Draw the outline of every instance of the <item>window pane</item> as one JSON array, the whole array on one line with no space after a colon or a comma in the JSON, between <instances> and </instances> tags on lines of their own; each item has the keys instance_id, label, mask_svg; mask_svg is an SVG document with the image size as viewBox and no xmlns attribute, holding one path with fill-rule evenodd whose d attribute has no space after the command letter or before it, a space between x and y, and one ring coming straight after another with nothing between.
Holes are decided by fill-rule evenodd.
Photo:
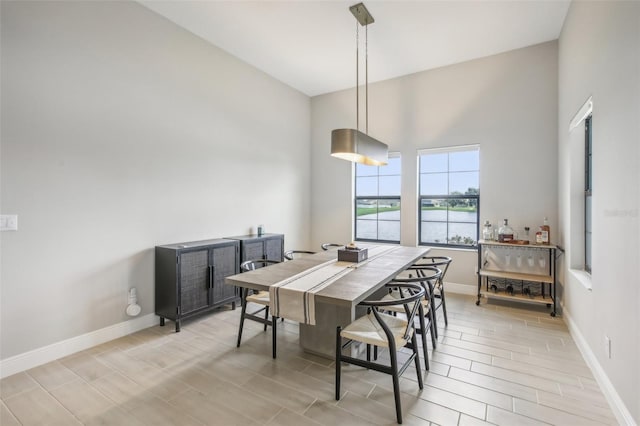
<instances>
[{"instance_id":1,"label":"window pane","mask_svg":"<svg viewBox=\"0 0 640 426\"><path fill-rule=\"evenodd\" d=\"M591 232L592 230L592 198L591 196L587 196L586 198L585 196L585 232Z\"/></svg>"},{"instance_id":2,"label":"window pane","mask_svg":"<svg viewBox=\"0 0 640 426\"><path fill-rule=\"evenodd\" d=\"M357 177L356 180L356 192L355 190L357 196L374 196L378 195L378 181L377 177Z\"/></svg>"},{"instance_id":3,"label":"window pane","mask_svg":"<svg viewBox=\"0 0 640 426\"><path fill-rule=\"evenodd\" d=\"M420 174L420 195L443 195L448 194L448 190L447 173L431 173L427 174Z\"/></svg>"},{"instance_id":4,"label":"window pane","mask_svg":"<svg viewBox=\"0 0 640 426\"><path fill-rule=\"evenodd\" d=\"M448 169L448 153L440 153L436 154L425 154L420 156L420 173L431 172L446 172Z\"/></svg>"},{"instance_id":5,"label":"window pane","mask_svg":"<svg viewBox=\"0 0 640 426\"><path fill-rule=\"evenodd\" d=\"M479 150L475 149L477 150L467 151L451 152L449 155L449 172L464 171L475 171L479 170Z\"/></svg>"},{"instance_id":6,"label":"window pane","mask_svg":"<svg viewBox=\"0 0 640 426\"><path fill-rule=\"evenodd\" d=\"M457 172L455 173L449 173L449 194L453 194L455 193L465 195L470 193L477 194L477 190L479 186L479 172Z\"/></svg>"},{"instance_id":7,"label":"window pane","mask_svg":"<svg viewBox=\"0 0 640 426\"><path fill-rule=\"evenodd\" d=\"M378 240L395 241L400 241L400 221L392 221L380 220L378 223Z\"/></svg>"},{"instance_id":8,"label":"window pane","mask_svg":"<svg viewBox=\"0 0 640 426\"><path fill-rule=\"evenodd\" d=\"M359 218L356 222L356 239L364 239L377 240L377 221L373 220L361 220Z\"/></svg>"},{"instance_id":9,"label":"window pane","mask_svg":"<svg viewBox=\"0 0 640 426\"><path fill-rule=\"evenodd\" d=\"M439 222L427 222L425 221L421 223L421 236L420 241L423 243L432 243L447 244L447 224Z\"/></svg>"},{"instance_id":10,"label":"window pane","mask_svg":"<svg viewBox=\"0 0 640 426\"><path fill-rule=\"evenodd\" d=\"M468 223L464 223L450 222L449 225L448 240L449 244L462 245L474 245L476 242L476 232L477 228L476 224Z\"/></svg>"},{"instance_id":11,"label":"window pane","mask_svg":"<svg viewBox=\"0 0 640 426\"><path fill-rule=\"evenodd\" d=\"M447 222L447 207L446 200L436 199L421 199L421 216L420 220L425 221L440 221Z\"/></svg>"},{"instance_id":12,"label":"window pane","mask_svg":"<svg viewBox=\"0 0 640 426\"><path fill-rule=\"evenodd\" d=\"M357 202L356 215L358 220L377 220L378 216L377 212L378 208L378 203L376 199L358 199Z\"/></svg>"},{"instance_id":13,"label":"window pane","mask_svg":"<svg viewBox=\"0 0 640 426\"><path fill-rule=\"evenodd\" d=\"M586 233L585 236L585 269L590 272L591 272L592 263L591 252L591 246L592 234L590 233Z\"/></svg>"},{"instance_id":14,"label":"window pane","mask_svg":"<svg viewBox=\"0 0 640 426\"><path fill-rule=\"evenodd\" d=\"M356 176L377 176L378 174L378 166L371 166L358 163L356 163Z\"/></svg>"},{"instance_id":15,"label":"window pane","mask_svg":"<svg viewBox=\"0 0 640 426\"><path fill-rule=\"evenodd\" d=\"M400 221L400 199L379 199L378 202L378 219L383 220L391 220Z\"/></svg>"},{"instance_id":16,"label":"window pane","mask_svg":"<svg viewBox=\"0 0 640 426\"><path fill-rule=\"evenodd\" d=\"M477 209L475 205L476 199L456 199L454 200L449 200L449 205L448 220L451 222L477 223Z\"/></svg>"},{"instance_id":17,"label":"window pane","mask_svg":"<svg viewBox=\"0 0 640 426\"><path fill-rule=\"evenodd\" d=\"M387 166L380 166L378 171L380 175L401 175L401 157L389 157Z\"/></svg>"},{"instance_id":18,"label":"window pane","mask_svg":"<svg viewBox=\"0 0 640 426\"><path fill-rule=\"evenodd\" d=\"M392 195L399 196L401 191L401 176L379 176L379 196L387 196Z\"/></svg>"}]
</instances>

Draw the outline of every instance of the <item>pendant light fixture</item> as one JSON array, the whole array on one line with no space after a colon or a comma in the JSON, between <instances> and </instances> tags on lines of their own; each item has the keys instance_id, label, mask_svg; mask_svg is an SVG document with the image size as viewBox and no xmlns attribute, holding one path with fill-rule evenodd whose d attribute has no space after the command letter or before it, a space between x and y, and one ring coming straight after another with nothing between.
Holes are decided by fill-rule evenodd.
<instances>
[{"instance_id":1,"label":"pendant light fixture","mask_svg":"<svg viewBox=\"0 0 640 426\"><path fill-rule=\"evenodd\" d=\"M351 12L357 20L356 29L356 129L336 129L331 132L331 155L335 157L362 164L379 166L388 164L388 146L372 137L368 135L368 35L367 26L375 21L362 2L350 7ZM359 54L358 25L365 26L365 133L359 131Z\"/></svg>"}]
</instances>

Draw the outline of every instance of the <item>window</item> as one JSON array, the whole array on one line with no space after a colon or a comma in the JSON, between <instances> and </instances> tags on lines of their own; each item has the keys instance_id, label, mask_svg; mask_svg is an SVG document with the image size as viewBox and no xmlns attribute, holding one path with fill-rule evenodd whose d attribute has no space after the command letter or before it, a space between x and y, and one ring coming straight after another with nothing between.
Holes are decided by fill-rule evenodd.
<instances>
[{"instance_id":1,"label":"window","mask_svg":"<svg viewBox=\"0 0 640 426\"><path fill-rule=\"evenodd\" d=\"M584 203L585 225L584 230L585 246L584 244L585 251L584 255L585 271L591 273L591 257L592 235L592 171L592 115L589 115L585 120L585 180Z\"/></svg>"},{"instance_id":2,"label":"window","mask_svg":"<svg viewBox=\"0 0 640 426\"><path fill-rule=\"evenodd\" d=\"M390 153L387 166L369 166L357 163L355 169L355 198L354 202L355 218L355 239L361 241L370 241L400 243L401 159L399 154Z\"/></svg>"},{"instance_id":3,"label":"window","mask_svg":"<svg viewBox=\"0 0 640 426\"><path fill-rule=\"evenodd\" d=\"M426 245L457 247L467 247L476 245L478 238L479 206L479 147L475 145L443 149L424 150L419 152L419 244Z\"/></svg>"},{"instance_id":4,"label":"window","mask_svg":"<svg viewBox=\"0 0 640 426\"><path fill-rule=\"evenodd\" d=\"M593 144L592 140L593 126L593 102L590 96L578 110L569 124L569 144L568 148L569 180L569 211L567 254L571 270L583 273L575 275L588 277L592 270L592 238L593 224L592 220L593 200ZM587 288L591 289L591 281L587 280L581 280Z\"/></svg>"}]
</instances>

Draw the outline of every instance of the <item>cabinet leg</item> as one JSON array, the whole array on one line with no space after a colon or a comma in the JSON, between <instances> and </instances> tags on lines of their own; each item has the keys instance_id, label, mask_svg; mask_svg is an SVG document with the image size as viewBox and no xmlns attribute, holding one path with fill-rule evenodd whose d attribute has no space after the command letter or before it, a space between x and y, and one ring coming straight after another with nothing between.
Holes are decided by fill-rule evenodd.
<instances>
[{"instance_id":1,"label":"cabinet leg","mask_svg":"<svg viewBox=\"0 0 640 426\"><path fill-rule=\"evenodd\" d=\"M165 326L165 319L164 317L160 317L160 326Z\"/></svg>"},{"instance_id":2,"label":"cabinet leg","mask_svg":"<svg viewBox=\"0 0 640 426\"><path fill-rule=\"evenodd\" d=\"M175 329L176 333L179 332L180 332L180 320L176 320L175 325Z\"/></svg>"}]
</instances>

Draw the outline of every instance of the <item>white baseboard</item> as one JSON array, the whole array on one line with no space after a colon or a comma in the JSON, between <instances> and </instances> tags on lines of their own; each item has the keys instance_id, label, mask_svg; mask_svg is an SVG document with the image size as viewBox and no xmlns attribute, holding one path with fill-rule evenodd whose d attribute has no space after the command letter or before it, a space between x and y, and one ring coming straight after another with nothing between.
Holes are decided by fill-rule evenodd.
<instances>
[{"instance_id":1,"label":"white baseboard","mask_svg":"<svg viewBox=\"0 0 640 426\"><path fill-rule=\"evenodd\" d=\"M622 400L591 349L586 340L573 320L569 311L563 304L563 317L569 329L569 331L587 364L590 368L592 372L611 408L618 422L622 425L637 426L637 424L633 418L631 413Z\"/></svg>"},{"instance_id":2,"label":"white baseboard","mask_svg":"<svg viewBox=\"0 0 640 426\"><path fill-rule=\"evenodd\" d=\"M471 285L463 284L448 282L444 282L445 291L448 292L468 295L477 296L478 290L477 285Z\"/></svg>"},{"instance_id":3,"label":"white baseboard","mask_svg":"<svg viewBox=\"0 0 640 426\"><path fill-rule=\"evenodd\" d=\"M154 314L149 314L144 316L126 321L91 332L58 342L5 359L0 361L0 378L8 377L12 375L72 354L152 326L158 323L158 317Z\"/></svg>"}]
</instances>

